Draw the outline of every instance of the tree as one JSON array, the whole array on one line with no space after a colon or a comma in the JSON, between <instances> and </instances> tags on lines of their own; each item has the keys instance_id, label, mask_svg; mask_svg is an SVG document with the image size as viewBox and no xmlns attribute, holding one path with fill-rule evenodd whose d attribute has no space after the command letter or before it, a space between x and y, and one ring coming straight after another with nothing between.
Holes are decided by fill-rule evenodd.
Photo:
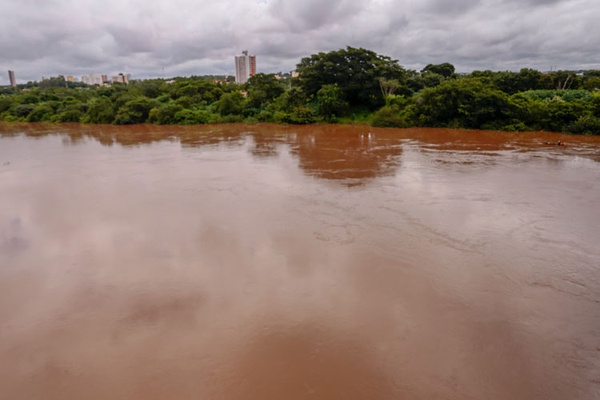
<instances>
[{"instance_id":1,"label":"tree","mask_svg":"<svg viewBox=\"0 0 600 400\"><path fill-rule=\"evenodd\" d=\"M453 76L455 72L455 67L451 64L446 62L441 64L428 64L421 72L422 76L428 73L434 73L442 76L446 78L449 78Z\"/></svg>"},{"instance_id":2,"label":"tree","mask_svg":"<svg viewBox=\"0 0 600 400\"><path fill-rule=\"evenodd\" d=\"M49 120L52 115L54 115L54 110L50 105L46 104L41 104L36 106L28 116L27 119L28 122L36 122Z\"/></svg>"},{"instance_id":3,"label":"tree","mask_svg":"<svg viewBox=\"0 0 600 400\"><path fill-rule=\"evenodd\" d=\"M132 89L138 90L140 94L149 98L156 98L163 94L168 90L168 86L163 79L148 79L143 81L132 82Z\"/></svg>"},{"instance_id":4,"label":"tree","mask_svg":"<svg viewBox=\"0 0 600 400\"><path fill-rule=\"evenodd\" d=\"M521 92L522 91L542 89L542 82L541 84L542 77L542 73L536 70L528 68L522 68L518 74L519 76L519 81L517 91Z\"/></svg>"},{"instance_id":5,"label":"tree","mask_svg":"<svg viewBox=\"0 0 600 400\"><path fill-rule=\"evenodd\" d=\"M156 117L156 123L161 124L173 124L177 122L175 116L178 112L183 110L182 106L176 103L169 103L161 106L158 109Z\"/></svg>"},{"instance_id":6,"label":"tree","mask_svg":"<svg viewBox=\"0 0 600 400\"><path fill-rule=\"evenodd\" d=\"M443 75L433 72L429 72L423 75L422 76L422 81L425 88L431 87L435 87L439 85L446 79Z\"/></svg>"},{"instance_id":7,"label":"tree","mask_svg":"<svg viewBox=\"0 0 600 400\"><path fill-rule=\"evenodd\" d=\"M398 80L399 84L405 86L405 71L396 61L386 56L379 55L372 51L360 48L347 47L346 49L324 53L313 54L309 57L302 58L297 67L298 74L297 85L306 93L309 98L315 98L319 90L325 85L337 85L343 97L348 103L350 107L375 109L383 105L384 101L379 84L381 78Z\"/></svg>"},{"instance_id":8,"label":"tree","mask_svg":"<svg viewBox=\"0 0 600 400\"><path fill-rule=\"evenodd\" d=\"M78 109L74 108L70 108L65 110L60 114L58 116L58 122L79 122L83 116L83 112Z\"/></svg>"},{"instance_id":9,"label":"tree","mask_svg":"<svg viewBox=\"0 0 600 400\"><path fill-rule=\"evenodd\" d=\"M564 90L571 89L579 89L581 86L581 78L573 72L569 71L555 71L546 75L550 78L548 83L552 86L545 88L548 89Z\"/></svg>"},{"instance_id":10,"label":"tree","mask_svg":"<svg viewBox=\"0 0 600 400\"><path fill-rule=\"evenodd\" d=\"M600 76L591 76L585 78L583 85L585 89L592 91L596 90L600 90Z\"/></svg>"},{"instance_id":11,"label":"tree","mask_svg":"<svg viewBox=\"0 0 600 400\"><path fill-rule=\"evenodd\" d=\"M397 89L399 85L399 84L398 80L394 79L390 79L380 78L379 82L381 91L384 98L385 99L394 94L394 93Z\"/></svg>"},{"instance_id":12,"label":"tree","mask_svg":"<svg viewBox=\"0 0 600 400\"><path fill-rule=\"evenodd\" d=\"M113 109L113 106L109 98L101 97L96 99L89 104L86 117L84 122L95 123L108 124L112 123L115 117L115 113Z\"/></svg>"},{"instance_id":13,"label":"tree","mask_svg":"<svg viewBox=\"0 0 600 400\"><path fill-rule=\"evenodd\" d=\"M46 79L45 79L40 82L39 81L38 87L42 88L55 87L66 87L66 81L64 77L65 76L60 75L59 76Z\"/></svg>"},{"instance_id":14,"label":"tree","mask_svg":"<svg viewBox=\"0 0 600 400\"><path fill-rule=\"evenodd\" d=\"M395 107L386 105L379 110L373 114L373 118L371 122L372 125L378 127L401 127L404 125L404 121L399 114L399 110Z\"/></svg>"},{"instance_id":15,"label":"tree","mask_svg":"<svg viewBox=\"0 0 600 400\"><path fill-rule=\"evenodd\" d=\"M302 107L305 105L307 97L303 90L298 87L293 87L283 93L277 100L277 104L279 108L286 111L290 111L297 107Z\"/></svg>"},{"instance_id":16,"label":"tree","mask_svg":"<svg viewBox=\"0 0 600 400\"><path fill-rule=\"evenodd\" d=\"M14 104L13 97L6 96L1 94L0 99L0 113L4 112L10 109L13 105Z\"/></svg>"},{"instance_id":17,"label":"tree","mask_svg":"<svg viewBox=\"0 0 600 400\"><path fill-rule=\"evenodd\" d=\"M176 82L173 85L170 91L172 98L177 99L183 97L191 97L196 104L204 101L211 103L219 99L223 91L219 85L207 80L193 77L191 78L178 78Z\"/></svg>"},{"instance_id":18,"label":"tree","mask_svg":"<svg viewBox=\"0 0 600 400\"><path fill-rule=\"evenodd\" d=\"M244 104L244 98L242 94L238 92L233 92L231 93L227 93L222 95L220 99L217 103L217 109L220 114L224 116L229 115L238 115L243 112Z\"/></svg>"},{"instance_id":19,"label":"tree","mask_svg":"<svg viewBox=\"0 0 600 400\"><path fill-rule=\"evenodd\" d=\"M319 114L326 119L334 119L335 117L344 115L348 107L348 103L343 99L342 92L338 86L334 84L329 84L321 87L317 94L319 109Z\"/></svg>"},{"instance_id":20,"label":"tree","mask_svg":"<svg viewBox=\"0 0 600 400\"><path fill-rule=\"evenodd\" d=\"M12 111L12 115L17 116L15 117L25 118L34 110L36 106L32 104L20 104L15 107Z\"/></svg>"},{"instance_id":21,"label":"tree","mask_svg":"<svg viewBox=\"0 0 600 400\"><path fill-rule=\"evenodd\" d=\"M156 102L146 97L139 97L128 101L124 105L120 107L115 117L114 122L116 124L122 125L127 124L137 124L144 123L147 121L150 111L155 105Z\"/></svg>"},{"instance_id":22,"label":"tree","mask_svg":"<svg viewBox=\"0 0 600 400\"><path fill-rule=\"evenodd\" d=\"M477 79L466 79L448 80L436 87L424 89L417 100L417 106L412 117L417 125L473 128L480 129L495 123L496 127L504 122L508 117L509 105L507 95L491 86Z\"/></svg>"},{"instance_id":23,"label":"tree","mask_svg":"<svg viewBox=\"0 0 600 400\"><path fill-rule=\"evenodd\" d=\"M246 85L248 90L248 103L249 107L258 108L262 107L266 103L271 102L282 94L285 90L282 84L276 79L274 74L266 74L260 73L250 77Z\"/></svg>"}]
</instances>

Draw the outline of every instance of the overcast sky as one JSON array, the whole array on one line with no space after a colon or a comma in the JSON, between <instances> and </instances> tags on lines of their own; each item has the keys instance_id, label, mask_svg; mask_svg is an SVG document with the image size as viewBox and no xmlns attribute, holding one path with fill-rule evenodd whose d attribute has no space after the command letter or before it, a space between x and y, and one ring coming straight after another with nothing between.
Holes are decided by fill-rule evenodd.
<instances>
[{"instance_id":1,"label":"overcast sky","mask_svg":"<svg viewBox=\"0 0 600 400\"><path fill-rule=\"evenodd\" d=\"M7 69L15 70L19 83L51 76L67 75L131 73L132 78L164 77L234 73L234 56L244 50L256 55L258 72L292 71L301 58L317 52L335 50L349 46L366 48L398 60L403 67L419 70L429 63L451 62L461 72L470 72L475 69L512 70L528 67L544 71L551 69L600 69L600 0L212 0L3 0L0 5L0 86L8 83Z\"/></svg>"}]
</instances>

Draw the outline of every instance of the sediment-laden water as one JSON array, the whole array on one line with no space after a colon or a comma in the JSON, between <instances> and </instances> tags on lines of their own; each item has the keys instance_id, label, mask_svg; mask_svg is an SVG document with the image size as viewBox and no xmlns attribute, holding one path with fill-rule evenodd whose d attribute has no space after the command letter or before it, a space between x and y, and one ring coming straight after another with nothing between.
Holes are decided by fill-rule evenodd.
<instances>
[{"instance_id":1,"label":"sediment-laden water","mask_svg":"<svg viewBox=\"0 0 600 400\"><path fill-rule=\"evenodd\" d=\"M348 399L547 400L600 399L600 139L544 133L507 133L434 129L376 130L367 127L333 126L286 127L270 125L230 125L186 127L1 124L0 135L0 399L178 399Z\"/></svg>"}]
</instances>

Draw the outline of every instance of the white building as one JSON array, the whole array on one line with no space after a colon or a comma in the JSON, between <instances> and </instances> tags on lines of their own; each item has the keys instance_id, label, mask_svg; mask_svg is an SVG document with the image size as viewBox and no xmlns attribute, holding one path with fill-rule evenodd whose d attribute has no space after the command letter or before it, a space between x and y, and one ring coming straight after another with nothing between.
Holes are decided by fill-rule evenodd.
<instances>
[{"instance_id":1,"label":"white building","mask_svg":"<svg viewBox=\"0 0 600 400\"><path fill-rule=\"evenodd\" d=\"M256 75L256 55L248 55L248 51L243 51L241 56L235 56L235 80L237 84L242 84L246 83L249 77Z\"/></svg>"}]
</instances>

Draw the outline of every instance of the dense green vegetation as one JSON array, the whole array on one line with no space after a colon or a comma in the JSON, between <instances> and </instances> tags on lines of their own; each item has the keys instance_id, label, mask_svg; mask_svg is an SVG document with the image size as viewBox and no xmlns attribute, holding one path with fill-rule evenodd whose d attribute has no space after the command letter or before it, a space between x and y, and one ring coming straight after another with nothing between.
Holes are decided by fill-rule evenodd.
<instances>
[{"instance_id":1,"label":"dense green vegetation","mask_svg":"<svg viewBox=\"0 0 600 400\"><path fill-rule=\"evenodd\" d=\"M244 85L218 81L211 77L187 77L133 81L127 85L95 86L66 82L62 76L13 88L9 87L0 88L0 120L36 122L40 121L118 124L198 124L228 122L273 122L295 124L305 124L317 122L360 122L385 127L403 127L416 126L511 130L544 130L581 134L600 134L600 71L587 71L582 74L566 71L544 73L530 69L513 72L475 71L469 74L458 75L453 65L448 63L428 65L420 71L406 70L396 61L368 50L349 47L327 53L318 53L302 59L297 66L298 78L282 79L273 74L257 74Z\"/></svg>"}]
</instances>

